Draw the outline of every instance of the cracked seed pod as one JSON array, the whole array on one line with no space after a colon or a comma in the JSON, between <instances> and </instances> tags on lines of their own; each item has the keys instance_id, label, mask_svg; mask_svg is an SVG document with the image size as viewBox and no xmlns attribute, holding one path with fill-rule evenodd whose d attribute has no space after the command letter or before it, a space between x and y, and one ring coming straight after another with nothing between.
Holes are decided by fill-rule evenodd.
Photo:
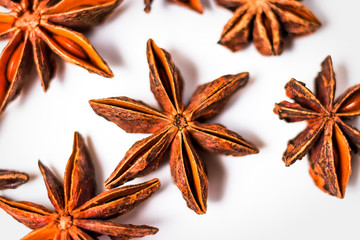
<instances>
[{"instance_id":1,"label":"cracked seed pod","mask_svg":"<svg viewBox=\"0 0 360 240\"><path fill-rule=\"evenodd\" d=\"M66 61L84 68L91 72L98 74L105 77L113 77L111 70L83 34L75 31L72 29L88 29L101 22L120 4L122 0L79 0L75 1L71 0L23 0L19 1L1 0L0 5L10 9L11 11L7 13L0 13L0 38L10 38L10 41L4 49L0 57L0 111L4 111L8 103L14 99L19 93L29 73L34 62L44 90L46 91L55 69L54 53Z\"/></svg>"},{"instance_id":2,"label":"cracked seed pod","mask_svg":"<svg viewBox=\"0 0 360 240\"><path fill-rule=\"evenodd\" d=\"M279 115L279 118L288 122L307 121L307 127L293 139L288 142L287 148L283 155L283 160L287 166L292 165L296 160L301 159L308 153L310 165L309 172L315 183L320 189L329 194L340 198L344 198L346 188L351 172L351 157L350 153L351 149L357 150L360 149L360 132L345 121L348 119L360 115L360 85L353 86L335 100L335 94L336 82L331 57L329 56L322 62L322 69L315 80L316 90L314 95L310 90L306 88L304 83L291 79L285 86L287 96L294 100L293 103L286 101L275 104L274 112Z\"/></svg>"},{"instance_id":3,"label":"cracked seed pod","mask_svg":"<svg viewBox=\"0 0 360 240\"><path fill-rule=\"evenodd\" d=\"M218 43L235 52L242 49L248 45L252 39L256 48L261 54L266 56L275 55L280 55L283 51L284 42L290 37L307 35L310 34L320 27L321 24L311 11L307 9L304 5L297 0L215 0L218 4L234 12L233 16L227 23L224 28Z\"/></svg>"}]
</instances>

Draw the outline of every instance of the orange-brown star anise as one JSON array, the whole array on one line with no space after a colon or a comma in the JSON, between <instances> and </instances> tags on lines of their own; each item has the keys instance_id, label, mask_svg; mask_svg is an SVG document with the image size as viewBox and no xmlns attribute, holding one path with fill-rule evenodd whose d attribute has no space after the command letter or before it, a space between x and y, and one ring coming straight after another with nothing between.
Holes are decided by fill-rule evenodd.
<instances>
[{"instance_id":1,"label":"orange-brown star anise","mask_svg":"<svg viewBox=\"0 0 360 240\"><path fill-rule=\"evenodd\" d=\"M204 166L192 143L195 142L206 150L211 152L237 156L258 153L257 148L248 143L239 135L218 124L201 123L202 121L218 115L228 101L231 95L248 82L248 73L242 73L234 75L225 75L209 83L199 86L187 107L183 105L182 96L183 81L179 72L172 61L170 54L157 46L149 39L147 47L147 55L150 71L150 80L151 90L164 111L158 111L148 106L142 102L125 97L119 97L95 100L90 100L90 105L97 114L113 122L129 133L152 133L153 135L135 143L118 165L106 182L105 187L110 188L120 185L127 181L157 168L165 152L170 148L170 165L172 177L190 208L199 214L206 213L206 208L208 182Z\"/></svg>"},{"instance_id":2,"label":"orange-brown star anise","mask_svg":"<svg viewBox=\"0 0 360 240\"><path fill-rule=\"evenodd\" d=\"M0 57L0 111L3 111L8 103L14 99L19 93L32 65L32 57L41 80L44 91L48 88L55 66L55 62L51 50L66 61L80 66L90 71L106 77L113 77L111 70L98 54L84 35L71 29L87 29L103 21L122 0L22 0L18 1L6 0L0 0L0 5L10 9L11 11L7 13L0 13L0 38L10 38L10 41L3 51Z\"/></svg>"},{"instance_id":3,"label":"orange-brown star anise","mask_svg":"<svg viewBox=\"0 0 360 240\"><path fill-rule=\"evenodd\" d=\"M19 186L25 183L29 180L29 175L25 173L11 170L8 170L0 169L0 190L17 188Z\"/></svg>"},{"instance_id":4,"label":"orange-brown star anise","mask_svg":"<svg viewBox=\"0 0 360 240\"><path fill-rule=\"evenodd\" d=\"M159 229L149 226L143 225L139 226L126 224L119 224L106 220L126 213L151 196L160 187L160 183L157 178L141 184L125 186L120 188L109 190L95 196L95 179L93 166L88 155L87 150L80 135L75 133L73 152L67 164L64 176L64 187L50 170L39 162L39 166L45 182L48 193L48 197L55 208L56 212L53 212L40 205L29 202L16 202L0 197L0 207L17 220L33 230L29 234L22 238L22 240L87 240L98 239L97 236L101 235L105 235L109 236L113 239L126 239L137 238L156 233Z\"/></svg>"},{"instance_id":5,"label":"orange-brown star anise","mask_svg":"<svg viewBox=\"0 0 360 240\"><path fill-rule=\"evenodd\" d=\"M220 39L218 43L228 48L232 51L237 51L243 49L253 38L255 46L260 53L267 56L272 55L279 55L282 53L284 40L288 37L306 35L312 33L321 25L318 19L301 3L297 0L215 0L218 4L233 11L234 15L225 26Z\"/></svg>"},{"instance_id":6,"label":"orange-brown star anise","mask_svg":"<svg viewBox=\"0 0 360 240\"><path fill-rule=\"evenodd\" d=\"M170 1L185 7L195 11L199 13L203 13L203 9L202 4L200 0L168 0L166 1ZM146 9L144 9L146 13L149 13L151 9L151 4L153 0L144 0L145 8Z\"/></svg>"},{"instance_id":7,"label":"orange-brown star anise","mask_svg":"<svg viewBox=\"0 0 360 240\"><path fill-rule=\"evenodd\" d=\"M305 87L305 84L292 79L285 86L287 96L294 100L294 103L284 101L275 105L274 112L279 115L280 119L290 122L294 122L306 120L308 124L305 130L288 142L288 146L283 156L283 160L288 167L298 159L302 159L308 152L310 165L309 172L315 183L320 189L329 194L340 198L344 197L346 188L351 171L351 158L350 153L351 147L356 150L360 148L360 132L343 120L360 115L360 85L353 86L334 101L336 82L331 58L329 55L322 64L322 69L315 80L316 90L315 94Z\"/></svg>"}]
</instances>

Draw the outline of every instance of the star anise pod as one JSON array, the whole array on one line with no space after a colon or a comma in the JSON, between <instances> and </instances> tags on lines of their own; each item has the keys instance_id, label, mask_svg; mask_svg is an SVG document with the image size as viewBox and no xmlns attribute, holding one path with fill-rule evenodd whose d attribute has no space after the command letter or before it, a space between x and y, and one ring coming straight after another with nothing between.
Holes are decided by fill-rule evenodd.
<instances>
[{"instance_id":1,"label":"star anise pod","mask_svg":"<svg viewBox=\"0 0 360 240\"><path fill-rule=\"evenodd\" d=\"M118 97L95 100L90 100L90 105L97 114L116 124L129 133L152 133L152 135L135 143L120 162L105 184L106 189L118 186L138 176L143 175L157 168L166 150L171 149L170 156L170 165L172 177L190 208L199 214L206 213L206 207L208 182L203 163L196 151L193 141L210 152L237 156L258 153L257 148L248 143L239 135L218 124L201 123L202 121L218 115L233 93L248 82L248 73L243 73L223 76L209 83L199 86L187 107L183 105L182 96L183 81L168 52L160 48L150 39L147 44L147 55L150 71L150 80L151 90L164 111L158 111L139 101L124 97Z\"/></svg>"},{"instance_id":2,"label":"star anise pod","mask_svg":"<svg viewBox=\"0 0 360 240\"><path fill-rule=\"evenodd\" d=\"M7 13L0 13L0 38L10 38L10 41L3 51L0 57L0 111L4 110L7 104L11 101L18 95L34 61L45 92L48 88L55 66L53 52L66 61L80 66L90 71L105 77L113 77L111 70L92 46L88 39L82 34L72 29L88 29L104 20L122 0L92 0L88 1L80 0L23 0L17 1L5 0L1 0L0 5L10 9L11 11Z\"/></svg>"},{"instance_id":3,"label":"star anise pod","mask_svg":"<svg viewBox=\"0 0 360 240\"><path fill-rule=\"evenodd\" d=\"M0 169L0 190L8 189L12 189L16 188L21 185L25 183L29 180L29 176L25 173L11 170L6 170Z\"/></svg>"},{"instance_id":4,"label":"star anise pod","mask_svg":"<svg viewBox=\"0 0 360 240\"><path fill-rule=\"evenodd\" d=\"M48 196L56 211L56 212L51 211L40 205L34 203L21 201L17 202L0 197L0 207L17 220L33 230L33 231L21 239L26 240L30 240L71 239L78 240L82 239L87 240L98 239L97 236L101 235L105 235L109 236L113 239L126 239L137 238L156 233L159 229L149 226L143 225L139 226L127 224L118 224L107 219L115 217L126 213L151 196L160 187L160 183L157 178L141 184L125 186L120 188L109 190L95 196L95 179L93 166L88 155L87 150L80 135L75 132L73 151L67 164L64 176L64 187L51 171L40 162L39 165L48 192Z\"/></svg>"},{"instance_id":5,"label":"star anise pod","mask_svg":"<svg viewBox=\"0 0 360 240\"><path fill-rule=\"evenodd\" d=\"M195 11L199 13L203 13L203 9L202 4L200 0L166 0L180 5ZM153 0L144 0L145 8L145 12L148 13L151 11L151 5Z\"/></svg>"},{"instance_id":6,"label":"star anise pod","mask_svg":"<svg viewBox=\"0 0 360 240\"><path fill-rule=\"evenodd\" d=\"M309 172L315 183L320 189L329 194L343 199L351 170L351 158L350 153L351 147L355 150L360 149L360 132L356 129L343 121L349 118L360 115L360 85L353 86L334 101L336 81L331 58L329 55L322 64L322 70L315 79L316 90L315 94L305 87L305 84L292 79L285 86L287 96L296 101L292 103L285 101L275 105L274 111L280 118L288 122L307 121L307 128L299 134L293 139L288 142L288 146L283 156L283 160L288 167L297 160L304 157L307 152L309 156L310 167Z\"/></svg>"},{"instance_id":7,"label":"star anise pod","mask_svg":"<svg viewBox=\"0 0 360 240\"><path fill-rule=\"evenodd\" d=\"M267 56L272 55L281 55L285 39L289 37L300 36L309 34L315 31L321 24L311 11L307 9L304 5L297 0L215 0L218 4L234 12L233 16L224 27L221 37L218 43L228 48L232 51L237 51L243 49L253 38L255 46L260 53Z\"/></svg>"}]
</instances>

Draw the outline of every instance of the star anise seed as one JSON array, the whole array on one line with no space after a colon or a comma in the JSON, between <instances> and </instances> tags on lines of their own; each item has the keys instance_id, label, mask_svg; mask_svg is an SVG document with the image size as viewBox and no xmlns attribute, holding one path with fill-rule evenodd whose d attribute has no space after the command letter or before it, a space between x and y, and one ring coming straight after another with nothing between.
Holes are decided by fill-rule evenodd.
<instances>
[{"instance_id":1,"label":"star anise seed","mask_svg":"<svg viewBox=\"0 0 360 240\"><path fill-rule=\"evenodd\" d=\"M360 132L356 129L348 124L344 120L360 115L360 85L353 86L334 101L336 82L331 58L329 55L322 64L322 69L315 80L316 90L314 95L310 90L306 88L304 83L291 79L285 86L287 96L295 101L293 103L285 101L275 105L274 111L280 118L288 122L307 121L307 128L299 134L293 139L288 142L288 146L283 156L283 160L288 167L298 159L302 159L308 152L310 165L309 172L315 183L320 189L329 194L340 198L344 198L346 188L351 172L351 157L350 153L352 147L356 151L360 148Z\"/></svg>"},{"instance_id":2,"label":"star anise seed","mask_svg":"<svg viewBox=\"0 0 360 240\"><path fill-rule=\"evenodd\" d=\"M10 41L4 49L0 57L0 112L4 110L8 103L14 99L19 93L28 74L32 66L32 62L35 62L36 68L41 80L44 91L46 91L55 69L55 63L52 51L66 61L80 66L90 71L105 77L113 77L111 70L92 46L88 39L82 34L72 29L88 29L101 22L120 4L122 0L49 0L23 0L19 1L5 0L1 0L0 5L10 9L11 11L7 13L0 13L0 38L10 38Z\"/></svg>"},{"instance_id":3,"label":"star anise seed","mask_svg":"<svg viewBox=\"0 0 360 240\"><path fill-rule=\"evenodd\" d=\"M126 213L151 196L160 187L160 183L158 179L154 179L141 184L124 186L120 188L109 190L95 196L95 189L96 185L93 166L91 162L86 148L80 135L75 132L73 151L67 164L64 176L64 185L62 185L52 172L39 161L39 167L43 176L48 193L49 198L56 211L56 212L51 211L40 205L34 203L21 201L21 202L12 201L0 196L0 207L18 221L34 230L21 239L28 240L72 239L77 240L84 239L89 240L96 239L100 235L105 235L109 236L113 239L124 239L139 238L147 235L156 233L159 229L149 226L143 225L139 226L127 224L120 224L107 220Z\"/></svg>"},{"instance_id":4,"label":"star anise seed","mask_svg":"<svg viewBox=\"0 0 360 240\"><path fill-rule=\"evenodd\" d=\"M228 48L232 51L237 51L242 49L248 45L253 38L255 46L260 53L267 56L272 55L280 55L283 50L284 41L289 37L307 35L315 31L321 24L311 11L307 9L304 5L297 0L215 0L218 4L234 12L233 16L224 27L221 37L218 43Z\"/></svg>"},{"instance_id":5,"label":"star anise seed","mask_svg":"<svg viewBox=\"0 0 360 240\"><path fill-rule=\"evenodd\" d=\"M125 97L119 97L95 100L90 100L90 105L97 114L116 124L127 132L132 133L152 133L152 135L135 143L120 162L105 184L106 189L118 186L134 178L145 174L157 168L165 152L171 148L170 165L172 177L190 208L199 214L206 213L206 207L208 182L203 163L196 151L193 141L210 152L237 156L258 153L257 149L237 134L218 124L201 123L202 121L218 115L228 101L231 95L246 84L248 80L248 73L242 73L234 75L225 75L209 83L199 86L187 107L183 105L182 96L183 81L168 52L160 48L150 39L147 45L147 55L150 71L150 80L151 90L164 111L158 111L148 106L142 102Z\"/></svg>"},{"instance_id":6,"label":"star anise seed","mask_svg":"<svg viewBox=\"0 0 360 240\"><path fill-rule=\"evenodd\" d=\"M199 13L203 13L203 9L202 4L200 0L166 0L177 4L195 11ZM153 0L144 0L145 8L145 12L148 13L151 11L151 5Z\"/></svg>"},{"instance_id":7,"label":"star anise seed","mask_svg":"<svg viewBox=\"0 0 360 240\"><path fill-rule=\"evenodd\" d=\"M25 173L11 170L6 170L0 169L0 190L8 189L12 189L16 188L21 185L25 183L29 180L29 176Z\"/></svg>"}]
</instances>

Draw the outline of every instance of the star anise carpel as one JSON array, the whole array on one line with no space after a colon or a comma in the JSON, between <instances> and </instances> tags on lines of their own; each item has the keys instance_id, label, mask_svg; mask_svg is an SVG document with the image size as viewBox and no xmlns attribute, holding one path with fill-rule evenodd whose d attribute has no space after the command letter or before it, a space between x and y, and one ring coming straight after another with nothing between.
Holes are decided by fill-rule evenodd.
<instances>
[{"instance_id":1,"label":"star anise carpel","mask_svg":"<svg viewBox=\"0 0 360 240\"><path fill-rule=\"evenodd\" d=\"M262 55L280 55L283 51L284 42L290 37L307 35L319 28L321 24L312 12L305 7L302 3L297 0L215 0L218 4L234 12L233 16L227 23L224 28L218 43L228 48L232 51L237 51L242 49L247 46L252 38L256 48Z\"/></svg>"},{"instance_id":2,"label":"star anise carpel","mask_svg":"<svg viewBox=\"0 0 360 240\"><path fill-rule=\"evenodd\" d=\"M101 235L106 235L113 239L124 239L139 238L147 235L156 233L158 229L150 226L142 225L119 224L109 220L107 220L126 213L151 196L160 187L160 183L158 179L154 179L137 185L130 185L115 189L105 191L95 197L95 182L94 169L81 136L75 132L73 151L67 164L64 176L64 185L58 180L52 172L39 161L39 166L44 179L50 201L55 208L55 212L51 211L40 205L34 203L21 201L22 202L12 201L0 196L0 207L18 221L34 230L21 239L26 240L42 240L59 239L78 240L82 239L87 240L98 239L97 237Z\"/></svg>"},{"instance_id":3,"label":"star anise carpel","mask_svg":"<svg viewBox=\"0 0 360 240\"><path fill-rule=\"evenodd\" d=\"M294 103L284 101L275 105L274 111L280 118L288 122L307 121L307 128L299 134L293 139L288 142L288 146L283 156L283 160L287 166L291 165L298 159L302 158L309 152L309 157L310 167L309 172L316 185L325 192L339 198L343 198L351 172L351 157L350 153L351 149L356 150L360 148L360 132L355 128L348 124L345 120L360 115L360 85L353 86L335 100L334 101L336 82L331 58L329 55L322 64L322 69L315 80L316 89L315 94L305 87L305 84L292 79L285 86L287 96L294 100Z\"/></svg>"},{"instance_id":4,"label":"star anise carpel","mask_svg":"<svg viewBox=\"0 0 360 240\"><path fill-rule=\"evenodd\" d=\"M101 22L120 4L122 0L23 0L19 1L5 0L1 0L0 5L11 10L7 13L0 13L0 38L10 38L10 41L4 49L0 57L0 111L3 111L8 103L18 95L25 81L34 62L44 90L46 91L55 69L55 64L54 53L66 61L80 66L90 71L105 77L114 77L106 62L99 55L85 36L73 29L81 30L90 28Z\"/></svg>"},{"instance_id":5,"label":"star anise carpel","mask_svg":"<svg viewBox=\"0 0 360 240\"><path fill-rule=\"evenodd\" d=\"M142 102L125 97L116 97L104 99L90 100L90 105L97 114L116 124L128 133L151 133L152 135L135 143L125 155L109 178L105 181L105 188L111 188L120 185L134 178L145 174L157 168L166 151L170 149L170 166L173 179L180 190L189 207L197 213L201 214L206 212L208 181L203 162L195 149L198 145L210 152L237 156L258 153L258 149L246 141L240 136L221 125L205 123L203 121L218 115L228 101L231 95L246 84L249 76L246 72L233 75L225 75L211 82L198 87L191 99L189 105L184 106L182 99L183 80L170 55L167 51L161 49L150 39L147 44L147 57L150 70L150 82L151 90L163 111L155 110Z\"/></svg>"},{"instance_id":6,"label":"star anise carpel","mask_svg":"<svg viewBox=\"0 0 360 240\"><path fill-rule=\"evenodd\" d=\"M203 13L203 9L202 4L200 0L164 0L167 1L172 2L197 12L199 13ZM144 0L145 7L144 11L148 14L151 10L151 5L153 1L154 0Z\"/></svg>"},{"instance_id":7,"label":"star anise carpel","mask_svg":"<svg viewBox=\"0 0 360 240\"><path fill-rule=\"evenodd\" d=\"M0 169L0 190L8 189L12 189L16 188L21 185L25 183L29 180L29 175L25 173L17 171L12 170L8 170Z\"/></svg>"}]
</instances>

